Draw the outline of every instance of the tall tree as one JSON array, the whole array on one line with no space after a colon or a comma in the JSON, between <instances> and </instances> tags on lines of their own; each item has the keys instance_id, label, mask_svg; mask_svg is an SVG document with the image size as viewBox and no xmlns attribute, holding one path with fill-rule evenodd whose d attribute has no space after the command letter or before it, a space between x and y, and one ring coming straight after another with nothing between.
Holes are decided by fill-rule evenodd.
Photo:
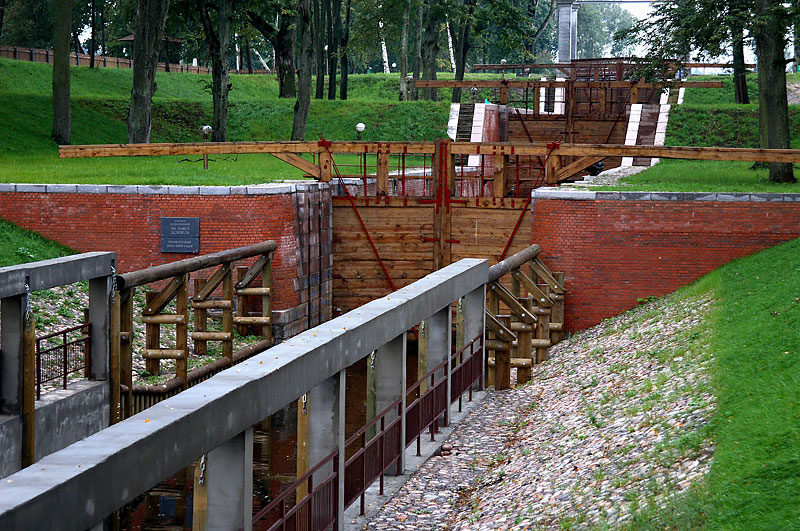
<instances>
[{"instance_id":1,"label":"tall tree","mask_svg":"<svg viewBox=\"0 0 800 531\"><path fill-rule=\"evenodd\" d=\"M149 143L152 125L152 99L157 87L155 78L159 53L163 41L164 31L169 5L169 0L137 0L136 9L137 15L135 21L133 51L133 80L128 120L128 143Z\"/></svg>"},{"instance_id":2,"label":"tall tree","mask_svg":"<svg viewBox=\"0 0 800 531\"><path fill-rule=\"evenodd\" d=\"M730 0L722 10L715 0L664 0L653 7L653 15L649 20L640 21L628 32L620 32L619 36L635 35L648 50L642 73L650 79L665 79L674 69L677 58L684 58L693 53L699 57L721 55L740 34L738 28L748 31L755 45L758 67L760 144L762 148L789 148L789 126L785 68L787 63L784 54L792 21L789 8L779 0ZM773 182L795 182L792 165L787 163L770 163L769 179ZM731 28L737 28L733 36Z\"/></svg>"},{"instance_id":3,"label":"tall tree","mask_svg":"<svg viewBox=\"0 0 800 531\"><path fill-rule=\"evenodd\" d=\"M339 47L341 39L342 28L341 9L341 0L330 0L326 2L328 9L328 99L333 101L336 97L337 75L339 53Z\"/></svg>"},{"instance_id":4,"label":"tall tree","mask_svg":"<svg viewBox=\"0 0 800 531\"><path fill-rule=\"evenodd\" d=\"M341 43L340 53L341 57L341 71L340 94L340 99L346 100L348 96L348 79L350 66L349 57L350 35L351 13L351 0L346 0L345 13L345 20L344 31Z\"/></svg>"},{"instance_id":5,"label":"tall tree","mask_svg":"<svg viewBox=\"0 0 800 531\"><path fill-rule=\"evenodd\" d=\"M784 53L787 43L786 35L789 23L787 11L780 0L755 0L755 15L762 23L753 25L751 30L756 43L759 93L760 127L765 132L766 148L775 149L786 149L790 148L788 105L786 82L786 61ZM769 163L769 179L773 182L796 182L793 172L793 165L789 163Z\"/></svg>"},{"instance_id":6,"label":"tall tree","mask_svg":"<svg viewBox=\"0 0 800 531\"><path fill-rule=\"evenodd\" d=\"M255 29L259 31L273 46L279 85L279 98L291 98L297 96L297 86L295 80L294 45L296 10L290 3L293 0L279 0L262 4L250 5L247 10L248 19ZM271 23L274 19L277 23Z\"/></svg>"},{"instance_id":7,"label":"tall tree","mask_svg":"<svg viewBox=\"0 0 800 531\"><path fill-rule=\"evenodd\" d=\"M325 57L324 53L325 31L325 9L321 9L320 4L322 0L313 0L313 10L315 37L314 40L315 66L316 75L314 99L322 99L324 96L325 74Z\"/></svg>"},{"instance_id":8,"label":"tall tree","mask_svg":"<svg viewBox=\"0 0 800 531\"><path fill-rule=\"evenodd\" d=\"M3 29L3 25L6 5L6 0L0 0L0 42L2 42Z\"/></svg>"},{"instance_id":9,"label":"tall tree","mask_svg":"<svg viewBox=\"0 0 800 531\"><path fill-rule=\"evenodd\" d=\"M406 100L408 95L408 90L406 78L408 74L408 51L410 24L410 16L411 0L404 2L403 17L403 24L401 38L400 71L400 100Z\"/></svg>"},{"instance_id":10,"label":"tall tree","mask_svg":"<svg viewBox=\"0 0 800 531\"><path fill-rule=\"evenodd\" d=\"M417 80L421 79L422 59L422 40L423 32L424 8L424 0L415 0L417 4L416 15L416 22L415 39L413 61L413 78ZM419 97L419 89L414 85L412 97L416 101Z\"/></svg>"},{"instance_id":11,"label":"tall tree","mask_svg":"<svg viewBox=\"0 0 800 531\"><path fill-rule=\"evenodd\" d=\"M95 0L91 0L90 5L91 14L90 19L90 29L91 33L90 40L90 69L95 67L96 38L96 11Z\"/></svg>"},{"instance_id":12,"label":"tall tree","mask_svg":"<svg viewBox=\"0 0 800 531\"><path fill-rule=\"evenodd\" d=\"M475 0L458 0L460 4L449 21L449 29L453 43L455 64L455 79L459 81L463 80L466 67L467 56L471 47L471 34L475 10ZM452 102L457 103L461 101L461 88L454 88L452 91Z\"/></svg>"},{"instance_id":13,"label":"tall tree","mask_svg":"<svg viewBox=\"0 0 800 531\"><path fill-rule=\"evenodd\" d=\"M229 82L229 72L230 66L228 57L230 44L234 0L219 0L216 6L216 29L214 25L213 8L208 0L198 0L198 11L208 46L212 67L212 96L213 100L212 141L221 142L226 141L228 104L228 96L231 86Z\"/></svg>"},{"instance_id":14,"label":"tall tree","mask_svg":"<svg viewBox=\"0 0 800 531\"><path fill-rule=\"evenodd\" d=\"M422 75L425 80L435 80L437 71L436 59L439 51L440 45L439 40L441 28L443 24L444 14L441 4L436 0L427 0L423 22L422 59ZM434 100L438 100L437 90L434 88L426 88L424 92L425 99Z\"/></svg>"},{"instance_id":15,"label":"tall tree","mask_svg":"<svg viewBox=\"0 0 800 531\"><path fill-rule=\"evenodd\" d=\"M72 0L62 0L57 3L53 37L54 47L52 87L53 95L54 120L51 136L58 144L69 144L71 135L70 71L69 59L70 49L70 32L72 25Z\"/></svg>"},{"instance_id":16,"label":"tall tree","mask_svg":"<svg viewBox=\"0 0 800 531\"><path fill-rule=\"evenodd\" d=\"M311 94L311 70L314 56L313 45L312 9L311 0L298 0L298 15L300 50L298 57L298 87L297 98L294 108L294 115L292 133L292 140L304 140L305 136L307 119L310 106Z\"/></svg>"}]
</instances>

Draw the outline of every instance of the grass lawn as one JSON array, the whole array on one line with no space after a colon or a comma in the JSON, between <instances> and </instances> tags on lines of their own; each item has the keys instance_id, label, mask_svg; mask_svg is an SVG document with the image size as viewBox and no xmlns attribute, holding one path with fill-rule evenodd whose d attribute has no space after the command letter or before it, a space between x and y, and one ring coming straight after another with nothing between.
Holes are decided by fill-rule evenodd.
<instances>
[{"instance_id":1,"label":"grass lawn","mask_svg":"<svg viewBox=\"0 0 800 531\"><path fill-rule=\"evenodd\" d=\"M690 192L729 192L752 193L800 193L800 184L772 183L768 180L768 169L751 169L753 163L720 161L702 161L662 160L659 164L641 173L626 178L616 185L599 187L598 190L657 191Z\"/></svg>"},{"instance_id":2,"label":"grass lawn","mask_svg":"<svg viewBox=\"0 0 800 531\"><path fill-rule=\"evenodd\" d=\"M723 89L687 89L684 105L671 107L665 144L671 146L759 147L758 105L736 105L733 99L733 84L730 76L698 76L691 79L714 80L723 80ZM618 185L601 188L611 190L706 192L800 193L800 184L774 184L769 182L767 169L751 170L752 163L708 161L663 160L657 165L639 174L625 178ZM800 149L800 106L791 105L789 109L791 147ZM751 102L757 102L758 95L756 74L750 74L747 81ZM800 81L800 75L789 75L790 81Z\"/></svg>"},{"instance_id":3,"label":"grass lawn","mask_svg":"<svg viewBox=\"0 0 800 531\"><path fill-rule=\"evenodd\" d=\"M260 183L301 177L301 172L269 155L251 155L235 157L214 157L207 172L199 162L178 162L178 157L82 159L58 159L56 145L49 139L52 123L51 67L47 65L0 59L0 175L0 182L124 184L227 185ZM354 124L366 123L365 140L432 140L444 136L449 110L449 101L398 103L399 77L380 74L350 76L350 99L346 101L312 100L306 138L315 141L321 135L330 140L355 140ZM127 70L75 68L70 69L73 114L72 143L77 144L124 143L132 72ZM294 100L277 98L277 82L274 76L231 75L228 139L232 141L263 140L289 140L291 132ZM152 138L154 142L199 142L198 127L211 121L210 74L157 73L158 89L154 97ZM337 163L356 163L355 157L337 156Z\"/></svg>"},{"instance_id":4,"label":"grass lawn","mask_svg":"<svg viewBox=\"0 0 800 531\"><path fill-rule=\"evenodd\" d=\"M800 529L800 240L793 240L784 244L730 263L680 291L678 295L712 292L717 304L713 320L711 346L715 359L714 385L718 408L710 428L715 446L714 460L707 481L685 494L680 494L666 507L648 509L635 516L628 529L693 529L700 528L734 530L775 529Z\"/></svg>"}]
</instances>

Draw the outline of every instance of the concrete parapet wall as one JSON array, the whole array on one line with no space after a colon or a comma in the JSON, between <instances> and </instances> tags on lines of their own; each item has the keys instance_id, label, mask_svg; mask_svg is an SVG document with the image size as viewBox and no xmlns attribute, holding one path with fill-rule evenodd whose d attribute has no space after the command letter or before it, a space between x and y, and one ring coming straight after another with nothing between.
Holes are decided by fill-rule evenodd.
<instances>
[{"instance_id":1,"label":"concrete parapet wall","mask_svg":"<svg viewBox=\"0 0 800 531\"><path fill-rule=\"evenodd\" d=\"M55 391L45 394L36 404L35 416L36 434L34 455L37 462L41 458L108 427L110 398L108 381L80 381L69 385L68 389ZM0 461L0 479L20 470L22 427L20 415L1 415L0 420L0 446L3 452L3 457Z\"/></svg>"},{"instance_id":2,"label":"concrete parapet wall","mask_svg":"<svg viewBox=\"0 0 800 531\"><path fill-rule=\"evenodd\" d=\"M665 295L734 259L742 257L800 236L800 194L663 193L659 192L594 192L546 188L535 190L533 197L531 242L542 244L542 256L552 270L565 271L570 300L566 306L566 327L570 330L583 329L635 306L638 298Z\"/></svg>"}]
</instances>

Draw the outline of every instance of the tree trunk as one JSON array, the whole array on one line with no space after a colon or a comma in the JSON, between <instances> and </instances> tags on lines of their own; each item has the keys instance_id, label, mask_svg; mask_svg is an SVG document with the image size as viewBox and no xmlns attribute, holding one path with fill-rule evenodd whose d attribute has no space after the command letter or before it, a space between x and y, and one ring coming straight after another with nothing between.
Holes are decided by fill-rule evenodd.
<instances>
[{"instance_id":1,"label":"tree trunk","mask_svg":"<svg viewBox=\"0 0 800 531\"><path fill-rule=\"evenodd\" d=\"M793 26L793 55L794 59L793 72L800 72L800 23L795 23ZM2 15L0 12L0 26L2 22Z\"/></svg>"},{"instance_id":2,"label":"tree trunk","mask_svg":"<svg viewBox=\"0 0 800 531\"><path fill-rule=\"evenodd\" d=\"M300 47L300 52L298 58L298 94L294 109L294 117L291 140L304 140L311 97L311 70L314 58L313 41L312 10L311 0L299 0L298 11Z\"/></svg>"},{"instance_id":3,"label":"tree trunk","mask_svg":"<svg viewBox=\"0 0 800 531\"><path fill-rule=\"evenodd\" d=\"M347 0L345 10L345 20L344 35L341 44L341 71L340 94L340 100L346 100L348 96L349 59L348 52L350 33L351 7L351 0Z\"/></svg>"},{"instance_id":4,"label":"tree trunk","mask_svg":"<svg viewBox=\"0 0 800 531\"><path fill-rule=\"evenodd\" d=\"M252 53L249 38L245 37L245 50L247 60L247 64L248 74L253 74Z\"/></svg>"},{"instance_id":5,"label":"tree trunk","mask_svg":"<svg viewBox=\"0 0 800 531\"><path fill-rule=\"evenodd\" d=\"M294 26L293 17L288 14L280 14L277 27L273 25L252 10L248 10L247 14L251 23L273 46L274 62L279 84L279 98L286 98L296 97L296 90L293 53L293 42Z\"/></svg>"},{"instance_id":6,"label":"tree trunk","mask_svg":"<svg viewBox=\"0 0 800 531\"><path fill-rule=\"evenodd\" d=\"M422 45L422 28L424 19L423 0L417 0L417 21L415 35L413 67L413 76L415 80L421 79ZM419 99L419 89L414 85L412 96L414 100Z\"/></svg>"},{"instance_id":7,"label":"tree trunk","mask_svg":"<svg viewBox=\"0 0 800 531\"><path fill-rule=\"evenodd\" d=\"M745 59L744 52L744 36L742 28L732 28L733 42L733 47L732 51L733 59L733 74L735 93L735 100L737 104L750 104L747 88Z\"/></svg>"},{"instance_id":8,"label":"tree trunk","mask_svg":"<svg viewBox=\"0 0 800 531\"><path fill-rule=\"evenodd\" d=\"M467 56L471 47L471 27L473 16L474 4L473 0L468 0L464 2L462 14L452 20L449 25L454 46L455 80L459 81L463 81L465 72ZM454 88L452 91L452 102L457 103L461 101L462 92L461 88Z\"/></svg>"},{"instance_id":9,"label":"tree trunk","mask_svg":"<svg viewBox=\"0 0 800 531\"><path fill-rule=\"evenodd\" d=\"M70 80L70 34L72 23L72 0L64 0L57 2L56 7L53 40L54 44L52 85L54 117L53 127L51 135L52 139L60 144L70 144L71 128Z\"/></svg>"},{"instance_id":10,"label":"tree trunk","mask_svg":"<svg viewBox=\"0 0 800 531\"><path fill-rule=\"evenodd\" d=\"M341 14L341 0L330 0L327 4L329 9L328 16L329 16L328 27L329 31L328 40L328 99L333 101L336 97L336 83L339 54L339 45L341 38L342 27Z\"/></svg>"},{"instance_id":11,"label":"tree trunk","mask_svg":"<svg viewBox=\"0 0 800 531\"><path fill-rule=\"evenodd\" d=\"M102 55L104 58L104 66L105 64L105 57L107 54L106 46L105 25L106 27L104 14L105 12L105 0L101 0L100 21L101 19L101 47Z\"/></svg>"},{"instance_id":12,"label":"tree trunk","mask_svg":"<svg viewBox=\"0 0 800 531\"><path fill-rule=\"evenodd\" d=\"M89 66L92 70L95 66L95 61L96 39L95 37L96 33L96 15L95 0L91 0L90 5L90 29L91 33L90 42L90 62Z\"/></svg>"},{"instance_id":13,"label":"tree trunk","mask_svg":"<svg viewBox=\"0 0 800 531\"><path fill-rule=\"evenodd\" d=\"M422 48L422 75L425 80L436 80L436 60L439 50L439 41L440 21L437 15L436 0L428 0L428 4L424 18L424 26ZM425 99L434 101L438 100L438 93L436 88L425 88L424 93Z\"/></svg>"},{"instance_id":14,"label":"tree trunk","mask_svg":"<svg viewBox=\"0 0 800 531\"><path fill-rule=\"evenodd\" d=\"M785 39L785 28L782 24L780 15L781 5L775 0L756 0L756 15L763 19L763 23L753 26L759 29L754 34L755 39L758 69L760 120L762 148L779 149L786 149L790 148L789 137L789 128L784 49L786 44ZM789 163L770 163L769 178L771 182L796 182L793 172L793 165Z\"/></svg>"},{"instance_id":15,"label":"tree trunk","mask_svg":"<svg viewBox=\"0 0 800 531\"><path fill-rule=\"evenodd\" d=\"M325 70L325 60L323 47L325 39L325 10L320 9L320 0L314 0L313 8L315 36L314 45L316 74L314 99L324 99Z\"/></svg>"},{"instance_id":16,"label":"tree trunk","mask_svg":"<svg viewBox=\"0 0 800 531\"><path fill-rule=\"evenodd\" d=\"M159 52L164 34L164 30L168 9L169 0L137 0L137 14L134 32L133 55L133 80L128 121L128 143L149 143L151 132L151 117L152 97L157 88L155 78Z\"/></svg>"},{"instance_id":17,"label":"tree trunk","mask_svg":"<svg viewBox=\"0 0 800 531\"><path fill-rule=\"evenodd\" d=\"M208 45L212 68L212 95L213 99L212 142L222 142L226 141L229 83L229 68L228 55L230 42L234 0L219 0L217 11L217 30L213 28L208 6L205 0L199 0L200 16Z\"/></svg>"},{"instance_id":18,"label":"tree trunk","mask_svg":"<svg viewBox=\"0 0 800 531\"><path fill-rule=\"evenodd\" d=\"M4 18L4 14L6 5L6 0L0 0L0 42L2 42L2 34Z\"/></svg>"},{"instance_id":19,"label":"tree trunk","mask_svg":"<svg viewBox=\"0 0 800 531\"><path fill-rule=\"evenodd\" d=\"M407 99L408 91L406 78L408 74L408 43L410 24L410 1L406 1L404 5L401 41L400 72L400 100L403 101Z\"/></svg>"}]
</instances>

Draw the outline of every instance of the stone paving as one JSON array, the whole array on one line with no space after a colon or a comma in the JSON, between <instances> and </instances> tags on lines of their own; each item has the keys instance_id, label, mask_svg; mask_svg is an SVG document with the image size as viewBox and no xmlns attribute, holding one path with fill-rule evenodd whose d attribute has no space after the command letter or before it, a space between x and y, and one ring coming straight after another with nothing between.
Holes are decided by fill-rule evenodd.
<instances>
[{"instance_id":1,"label":"stone paving","mask_svg":"<svg viewBox=\"0 0 800 531\"><path fill-rule=\"evenodd\" d=\"M703 477L709 468L712 449L702 430L707 423L714 406L708 370L711 359L706 320L713 301L702 297L692 300L667 299L654 301L573 337L551 349L551 360L534 368L532 383L505 391L494 391L459 425L443 447L443 455L431 458L364 528L371 530L396 529L572 529L623 523L638 507L661 503Z\"/></svg>"}]
</instances>

